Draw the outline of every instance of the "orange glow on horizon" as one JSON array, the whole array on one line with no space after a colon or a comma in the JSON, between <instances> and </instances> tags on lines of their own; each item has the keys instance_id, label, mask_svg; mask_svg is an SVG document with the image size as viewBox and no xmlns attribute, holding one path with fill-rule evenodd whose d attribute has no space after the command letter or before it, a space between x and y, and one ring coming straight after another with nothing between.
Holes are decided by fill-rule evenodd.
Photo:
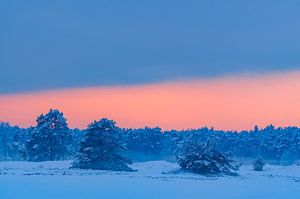
<instances>
[{"instance_id":1,"label":"orange glow on horizon","mask_svg":"<svg viewBox=\"0 0 300 199\"><path fill-rule=\"evenodd\" d=\"M262 127L272 123L277 126L299 126L300 122L300 72L289 72L280 74L271 74L263 76L253 76L228 77L203 80L181 81L146 85L117 87L100 87L65 89L21 94L0 95L0 120L5 121L25 127L35 124L35 119L39 114L48 112L50 108L56 108L63 112L67 119L70 127L84 128L92 121L104 117L108 117L115 120L118 126L127 127L159 126L165 129L179 129L196 128L206 126L218 129L233 130L252 129L256 124Z\"/></svg>"}]
</instances>

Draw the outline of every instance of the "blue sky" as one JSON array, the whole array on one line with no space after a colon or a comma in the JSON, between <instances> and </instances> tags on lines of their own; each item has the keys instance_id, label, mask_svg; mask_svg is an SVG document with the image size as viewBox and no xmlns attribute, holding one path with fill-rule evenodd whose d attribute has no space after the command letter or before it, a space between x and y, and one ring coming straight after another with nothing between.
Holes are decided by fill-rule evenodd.
<instances>
[{"instance_id":1,"label":"blue sky","mask_svg":"<svg viewBox=\"0 0 300 199\"><path fill-rule=\"evenodd\" d=\"M181 1L170 0L132 1L111 0L107 1L93 0L86 1L66 0L0 0L0 93L9 93L49 89L91 86L142 84L169 80L197 78L205 78L249 72L254 73L260 73L287 70L294 70L300 68L300 1L257 0Z\"/></svg>"}]
</instances>

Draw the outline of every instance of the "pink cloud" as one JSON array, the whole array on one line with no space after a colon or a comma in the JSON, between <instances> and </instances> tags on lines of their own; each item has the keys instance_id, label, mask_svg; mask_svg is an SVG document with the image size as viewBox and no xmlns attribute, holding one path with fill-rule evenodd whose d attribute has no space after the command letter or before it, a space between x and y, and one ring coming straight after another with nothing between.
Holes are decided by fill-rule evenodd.
<instances>
[{"instance_id":1,"label":"pink cloud","mask_svg":"<svg viewBox=\"0 0 300 199\"><path fill-rule=\"evenodd\" d=\"M31 93L7 95L0 95L0 119L24 126L34 125L36 116L41 113L45 113L51 108L57 108L63 112L67 118L71 127L83 128L92 121L104 117L115 119L120 127L127 127L160 126L164 129L176 129L195 128L205 126L212 126L218 129L229 129L233 130L250 129L255 125L264 126L271 123L277 126L300 125L300 72L279 73L260 76L250 75L244 75L237 77L227 77L204 80L180 81L138 86L114 87L103 87L81 88L61 90L54 90Z\"/></svg>"}]
</instances>

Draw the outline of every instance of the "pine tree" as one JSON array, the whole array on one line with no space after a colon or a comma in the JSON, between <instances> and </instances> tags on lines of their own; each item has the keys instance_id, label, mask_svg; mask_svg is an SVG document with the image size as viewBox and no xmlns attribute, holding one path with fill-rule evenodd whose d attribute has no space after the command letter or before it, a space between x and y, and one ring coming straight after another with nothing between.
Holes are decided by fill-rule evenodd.
<instances>
[{"instance_id":1,"label":"pine tree","mask_svg":"<svg viewBox=\"0 0 300 199\"><path fill-rule=\"evenodd\" d=\"M33 130L31 134L29 139L26 144L26 151L28 160L32 161L36 161L59 160L64 159L67 152L67 146L71 139L68 126L66 120L61 112L54 110L50 109L50 111L45 115L40 115L37 119L37 126Z\"/></svg>"},{"instance_id":2,"label":"pine tree","mask_svg":"<svg viewBox=\"0 0 300 199\"><path fill-rule=\"evenodd\" d=\"M121 171L132 171L132 169L127 165L131 163L131 161L119 154L125 149L120 141L120 129L115 126L115 122L106 118L96 121L88 125L87 132L84 141L80 142L80 147L79 154L77 158L73 163L73 167L77 168L86 169L108 170Z\"/></svg>"}]
</instances>

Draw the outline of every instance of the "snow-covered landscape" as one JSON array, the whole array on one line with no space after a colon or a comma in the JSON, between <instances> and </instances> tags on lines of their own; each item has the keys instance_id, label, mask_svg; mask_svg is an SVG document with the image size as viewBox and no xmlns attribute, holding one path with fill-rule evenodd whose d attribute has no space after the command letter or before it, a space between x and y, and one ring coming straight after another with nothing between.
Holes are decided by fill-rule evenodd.
<instances>
[{"instance_id":1,"label":"snow-covered landscape","mask_svg":"<svg viewBox=\"0 0 300 199\"><path fill-rule=\"evenodd\" d=\"M164 161L152 161L132 164L131 167L137 170L136 172L123 172L69 169L71 161L49 161L47 162L0 162L0 196L4 199L17 199L21 198L36 199L65 199L69 198L76 199L86 198L93 199L99 199L103 198L107 199L126 198L134 199L185 198L191 199L205 198L216 199L214 198L246 199L251 198L260 199L275 198L296 199L300 198L300 166L295 165L287 166L282 166L266 165L264 171L258 172L254 171L251 165L241 165L238 176L222 176L208 177L195 174L179 172L178 164Z\"/></svg>"},{"instance_id":2,"label":"snow-covered landscape","mask_svg":"<svg viewBox=\"0 0 300 199\"><path fill-rule=\"evenodd\" d=\"M213 1L209 0L183 1L166 0L162 1L130 1L118 0L112 1L36 0L0 0L0 199L300 199L300 19L300 1L253 0L249 1Z\"/></svg>"},{"instance_id":3,"label":"snow-covered landscape","mask_svg":"<svg viewBox=\"0 0 300 199\"><path fill-rule=\"evenodd\" d=\"M216 199L222 198L239 199L277 198L296 199L300 198L300 166L299 161L300 129L295 127L281 128L276 128L272 125L262 129L255 127L253 131L236 133L204 128L194 130L163 132L160 128L124 129L119 128L113 120L105 118L93 122L84 130L69 129L66 120L61 112L52 109L46 114L38 117L36 126L28 129L12 126L7 123L0 123L0 136L1 140L0 155L0 199L79 199L83 198L96 199L117 199L121 198L136 199L158 199L162 198L183 199L205 198Z\"/></svg>"}]
</instances>

